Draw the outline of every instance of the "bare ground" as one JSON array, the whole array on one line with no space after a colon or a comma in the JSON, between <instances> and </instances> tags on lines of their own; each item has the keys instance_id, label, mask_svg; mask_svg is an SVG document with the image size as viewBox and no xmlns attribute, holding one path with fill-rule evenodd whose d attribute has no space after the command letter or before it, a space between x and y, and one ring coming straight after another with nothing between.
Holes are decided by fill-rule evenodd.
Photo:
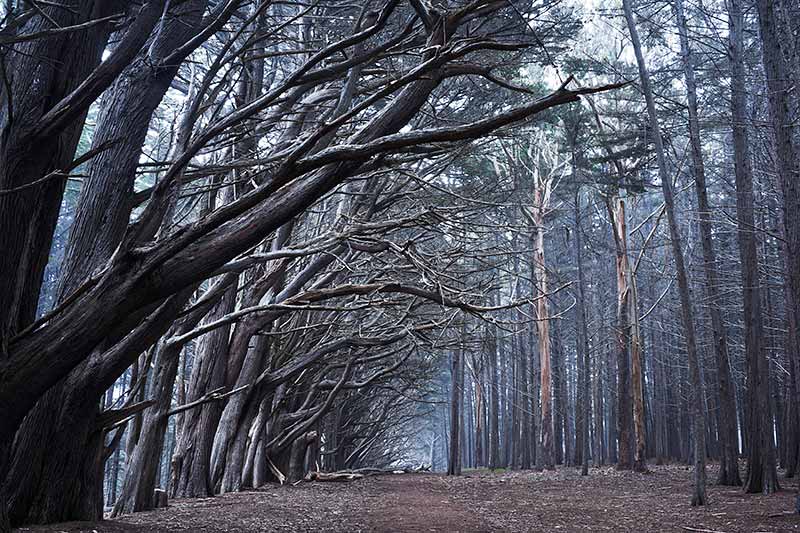
<instances>
[{"instance_id":1,"label":"bare ground","mask_svg":"<svg viewBox=\"0 0 800 533\"><path fill-rule=\"evenodd\" d=\"M691 469L681 466L653 466L650 474L619 473L610 468L592 469L588 478L582 478L575 469L563 468L555 472L470 472L458 479L432 474L414 474L375 476L349 483L303 483L295 487L270 487L256 491L225 495L215 498L171 501L169 508L95 523L68 523L51 526L22 528L19 532L195 532L200 533L227 532L309 531L368 532L396 531L411 532L557 531L572 532L586 531L645 532L668 531L711 533L800 531L800 515L793 514L796 482L783 479L784 491L769 496L743 494L739 488L709 486L709 505L702 508L690 508ZM712 468L708 479L715 479Z\"/></svg>"}]
</instances>

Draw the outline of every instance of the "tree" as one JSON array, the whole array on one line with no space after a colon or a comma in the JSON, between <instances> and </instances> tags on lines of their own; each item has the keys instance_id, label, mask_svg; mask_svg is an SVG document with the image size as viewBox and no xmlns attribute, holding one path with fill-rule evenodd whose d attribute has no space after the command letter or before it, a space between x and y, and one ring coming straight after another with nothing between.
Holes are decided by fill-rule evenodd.
<instances>
[{"instance_id":1,"label":"tree","mask_svg":"<svg viewBox=\"0 0 800 533\"><path fill-rule=\"evenodd\" d=\"M690 46L686 19L682 0L675 0L674 6L680 42L682 62L687 93L691 163L700 218L700 229L706 285L710 301L709 312L711 319L719 386L720 407L719 422L723 452L720 458L719 484L741 486L738 467L738 439L736 419L736 406L730 370L727 336L719 306L719 284L717 272L717 261L713 243L711 218L712 208L709 204L701 139L694 65L694 57ZM733 119L734 128L742 128L744 123ZM738 114L734 108L734 117L744 118L744 114Z\"/></svg>"},{"instance_id":2,"label":"tree","mask_svg":"<svg viewBox=\"0 0 800 533\"><path fill-rule=\"evenodd\" d=\"M641 85L647 104L647 109L652 131L658 169L668 222L673 259L675 263L679 290L685 340L693 392L691 402L693 429L695 484L691 505L706 505L705 483L706 479L705 464L705 420L702 400L704 389L695 340L694 323L687 273L685 267L680 234L674 204L674 194L670 176L667 171L667 166L655 104L650 83L650 79L633 15L631 0L623 0L624 12L638 66Z\"/></svg>"}]
</instances>

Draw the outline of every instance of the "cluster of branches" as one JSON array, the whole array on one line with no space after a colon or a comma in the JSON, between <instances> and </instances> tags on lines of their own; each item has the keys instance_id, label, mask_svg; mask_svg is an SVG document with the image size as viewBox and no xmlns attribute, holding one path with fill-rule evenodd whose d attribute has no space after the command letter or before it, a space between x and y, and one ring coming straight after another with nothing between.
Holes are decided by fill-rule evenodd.
<instances>
[{"instance_id":1,"label":"cluster of branches","mask_svg":"<svg viewBox=\"0 0 800 533\"><path fill-rule=\"evenodd\" d=\"M0 159L0 419L1 525L101 517L103 464L112 455L118 469L121 443L126 435L125 473L116 513L150 508L162 468L166 436L170 434L170 493L183 496L206 495L261 483L273 477L297 477L322 431L331 435L319 452L349 465L391 459L408 435L396 419L416 415L433 354L446 345L454 311L479 314L514 304L486 305L492 284L472 276L464 259L476 245L463 229L470 216L454 207L441 173L468 142L608 87L572 88L570 78L553 92L522 89L505 80L528 64L551 61L542 46L560 36L558 22L567 16L556 4L476 0L436 8L423 2L369 2L360 7L338 2L276 3L268 0L101 2L71 0L64 2L11 1L3 3L0 49ZM327 415L345 409L350 416L332 424ZM524 95L518 106L506 105L509 92Z\"/></svg>"}]
</instances>

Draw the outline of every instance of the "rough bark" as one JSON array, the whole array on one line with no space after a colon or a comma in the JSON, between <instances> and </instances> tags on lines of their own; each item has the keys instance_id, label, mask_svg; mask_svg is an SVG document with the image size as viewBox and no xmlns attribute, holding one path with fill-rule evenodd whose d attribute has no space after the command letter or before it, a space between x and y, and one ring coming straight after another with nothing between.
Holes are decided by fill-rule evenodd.
<instances>
[{"instance_id":1,"label":"rough bark","mask_svg":"<svg viewBox=\"0 0 800 533\"><path fill-rule=\"evenodd\" d=\"M209 402L185 414L181 431L181 438L172 457L172 481L170 485L171 497L198 497L215 495L210 470L211 450L213 439L223 407L217 402ZM208 392L224 387L225 383L230 326L223 326L206 334L201 340L191 374L189 391L187 398L190 402L199 400ZM215 320L231 312L235 305L236 288L234 284L225 294L205 319L209 322Z\"/></svg>"},{"instance_id":2,"label":"rough bark","mask_svg":"<svg viewBox=\"0 0 800 533\"><path fill-rule=\"evenodd\" d=\"M110 258L123 236L132 208L133 184L141 146L152 114L177 71L177 63L160 69L150 67L191 36L202 14L204 2L186 2L175 18L167 18L151 40L151 46L125 71L107 94L98 123L93 149L111 145L111 151L99 153L89 167L89 177L84 184L77 208L78 215L71 231L64 260L57 301L62 301L74 291L101 265ZM95 436L94 420L97 412L96 382L106 383L116 378L119 366L89 361L73 370L70 378L50 390L37 406L36 424L25 426L24 431L32 434L18 436L22 440L41 441L45 428L60 427L59 438L63 438L62 448L71 448L76 455L96 456L102 453L102 439ZM95 486L102 483L102 478L90 479L90 471L94 477L103 471L95 467L86 467L82 476L68 476L76 486L67 488L46 481L38 486L37 491L56 491L52 494L36 496L31 502L46 501L50 509L77 509L74 503L57 504L59 498L67 499L69 494L84 494L87 501L92 500ZM11 481L12 486L32 485L30 472L50 472L63 468L59 454L46 454L27 459L41 463L24 465L23 458L16 459L23 480ZM101 500L86 506L72 514L64 510L55 512L73 519L93 519L100 517ZM49 514L32 510L23 511L23 498L15 497L14 517L25 520L49 521ZM84 410L93 415L82 417L71 413L79 413ZM102 370L111 371L114 375L100 375ZM59 413L68 418L64 421L58 420ZM101 357L102 350L93 356Z\"/></svg>"},{"instance_id":3,"label":"rough bark","mask_svg":"<svg viewBox=\"0 0 800 533\"><path fill-rule=\"evenodd\" d=\"M782 2L774 0L756 0L761 41L764 70L767 78L769 115L775 140L776 168L782 192L787 250L787 267L792 306L787 311L793 315L796 325L800 300L800 224L797 214L800 209L800 150L790 109L797 98L795 89L798 75L786 59L791 56L786 49L791 41L780 37L784 31L780 14ZM776 469L776 457L770 401L768 364L762 343L763 328L760 305L757 272L757 251L753 231L754 225L739 228L739 238L747 241L748 247L740 246L742 261L745 303L745 323L752 326L745 331L748 367L749 423L748 470L745 491L770 493L779 490ZM743 191L737 195L737 214L741 199L745 212L738 216L747 216L747 206ZM737 26L739 37L743 29L738 23L741 9L736 3ZM747 284L748 279L756 285Z\"/></svg>"},{"instance_id":4,"label":"rough bark","mask_svg":"<svg viewBox=\"0 0 800 533\"><path fill-rule=\"evenodd\" d=\"M683 7L683 0L676 0L674 4L680 41L682 63L687 92L691 164L699 213L699 231L703 255L704 271L709 302L708 311L710 316L719 391L719 438L722 449L718 480L719 485L741 485L738 467L738 435L736 423L736 407L731 375L728 351L727 334L720 309L716 254L712 238L712 209L708 197L700 131L694 61L694 56L689 42L687 25ZM733 118L734 128L744 128L744 123Z\"/></svg>"},{"instance_id":5,"label":"rough bark","mask_svg":"<svg viewBox=\"0 0 800 533\"><path fill-rule=\"evenodd\" d=\"M208 290L194 308L192 312L171 328L156 348L152 381L150 388L155 406L145 412L138 441L135 448L128 454L125 477L119 499L114 504L114 515L153 509L157 502L154 497L157 486L157 468L160 464L169 417L176 377L178 372L181 352L186 343L171 342L172 337L184 333L194 327L236 279L236 274L226 274L213 288Z\"/></svg>"},{"instance_id":6,"label":"rough bark","mask_svg":"<svg viewBox=\"0 0 800 533\"><path fill-rule=\"evenodd\" d=\"M609 213L611 220L616 252L617 314L615 330L617 382L616 419L618 460L617 461L617 470L631 470L634 464L633 433L633 404L630 353L631 340L630 335L631 290L629 284L629 264L627 248L627 224L624 203L619 197L607 201Z\"/></svg>"},{"instance_id":7,"label":"rough bark","mask_svg":"<svg viewBox=\"0 0 800 533\"><path fill-rule=\"evenodd\" d=\"M743 292L748 401L747 406L747 448L748 464L744 491L769 493L778 490L772 416L770 405L768 365L763 340L764 329L761 303L757 245L754 229L752 178L749 166L746 130L742 126L734 129L735 161L738 233ZM740 4L734 1L729 4L729 29L734 30L730 37L730 52L741 59L743 32ZM780 49L769 50L769 38L764 32L769 33L769 22L765 28L763 19L770 16L762 12L763 2L759 2L759 19L762 23L762 34L765 66L770 94L778 88L769 85L769 65L780 62ZM733 91L732 98L732 112L741 117L746 105L745 94L741 92L743 71L732 64ZM774 101L773 94L769 95L770 104ZM777 58L768 56L778 54ZM773 121L777 118L771 114Z\"/></svg>"},{"instance_id":8,"label":"rough bark","mask_svg":"<svg viewBox=\"0 0 800 533\"><path fill-rule=\"evenodd\" d=\"M536 325L540 366L541 436L537 462L546 469L555 469L553 404L552 397L551 350L549 305L548 298L539 298L536 302ZM533 221L535 225L533 258L534 276L538 295L546 294L548 290L548 284L544 245L544 217L549 205L552 184L551 180L537 176L534 192ZM541 463L538 459L541 455Z\"/></svg>"},{"instance_id":9,"label":"rough bark","mask_svg":"<svg viewBox=\"0 0 800 533\"><path fill-rule=\"evenodd\" d=\"M583 261L583 231L581 223L580 189L576 188L574 200L574 227L578 284L577 314L578 322L576 341L577 342L576 351L579 366L578 377L578 386L581 393L576 409L578 409L578 427L576 438L576 463L581 464L581 475L588 475L588 470L590 451L590 427L591 413L590 362L589 341L587 323L584 270ZM594 456L598 455L597 448Z\"/></svg>"},{"instance_id":10,"label":"rough bark","mask_svg":"<svg viewBox=\"0 0 800 533\"><path fill-rule=\"evenodd\" d=\"M674 201L673 187L667 166L657 113L649 76L634 18L631 0L623 0L623 8L637 61L640 81L647 105L648 115L652 131L662 190L668 221L672 253L676 269L683 327L689 367L689 374L692 386L692 393L690 402L693 433L695 475L692 505L705 505L706 501L705 439L706 433L703 406L704 389L696 344L693 314L688 278L685 266L678 221Z\"/></svg>"},{"instance_id":11,"label":"rough bark","mask_svg":"<svg viewBox=\"0 0 800 533\"><path fill-rule=\"evenodd\" d=\"M463 348L459 347L452 351L451 362L450 423L450 436L447 475L461 475L461 429L462 423L463 389L464 373Z\"/></svg>"},{"instance_id":12,"label":"rough bark","mask_svg":"<svg viewBox=\"0 0 800 533\"><path fill-rule=\"evenodd\" d=\"M75 119L42 138L37 130L46 123L42 119L77 88L99 63L113 25L109 22L92 26L82 31L18 43L10 50L3 52L3 71L8 78L0 93L0 123L4 132L0 148L0 207L0 224L4 229L0 238L0 248L4 251L0 260L0 330L2 350L6 353L11 337L29 325L35 317L40 287L61 202L63 190L83 127L83 120L89 104L76 109ZM47 29L53 23L68 27L119 12L122 2L106 2L99 4L70 0L64 6L48 5L42 9L44 16L33 16L20 31L33 33ZM53 171L62 172L44 180L39 181Z\"/></svg>"}]
</instances>

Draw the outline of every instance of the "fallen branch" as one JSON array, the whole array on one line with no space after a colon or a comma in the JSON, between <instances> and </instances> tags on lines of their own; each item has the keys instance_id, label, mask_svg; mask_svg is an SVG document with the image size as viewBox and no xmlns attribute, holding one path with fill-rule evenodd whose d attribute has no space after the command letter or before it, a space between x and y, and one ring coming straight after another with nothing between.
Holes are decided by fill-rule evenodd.
<instances>
[{"instance_id":1,"label":"fallen branch","mask_svg":"<svg viewBox=\"0 0 800 533\"><path fill-rule=\"evenodd\" d=\"M274 463L268 455L267 460L269 468L278 480L280 485L283 485L286 479L286 475L282 473Z\"/></svg>"},{"instance_id":2,"label":"fallen branch","mask_svg":"<svg viewBox=\"0 0 800 533\"><path fill-rule=\"evenodd\" d=\"M312 471L307 474L305 478L306 481L337 482L358 480L366 477L362 474L338 472L329 473Z\"/></svg>"},{"instance_id":3,"label":"fallen branch","mask_svg":"<svg viewBox=\"0 0 800 533\"><path fill-rule=\"evenodd\" d=\"M402 474L426 472L430 470L430 465L421 465L420 467L414 468L363 468L351 470L343 470L329 473L316 471L309 472L304 479L307 481L332 481L337 482L358 480L368 476L379 475L397 475Z\"/></svg>"}]
</instances>

